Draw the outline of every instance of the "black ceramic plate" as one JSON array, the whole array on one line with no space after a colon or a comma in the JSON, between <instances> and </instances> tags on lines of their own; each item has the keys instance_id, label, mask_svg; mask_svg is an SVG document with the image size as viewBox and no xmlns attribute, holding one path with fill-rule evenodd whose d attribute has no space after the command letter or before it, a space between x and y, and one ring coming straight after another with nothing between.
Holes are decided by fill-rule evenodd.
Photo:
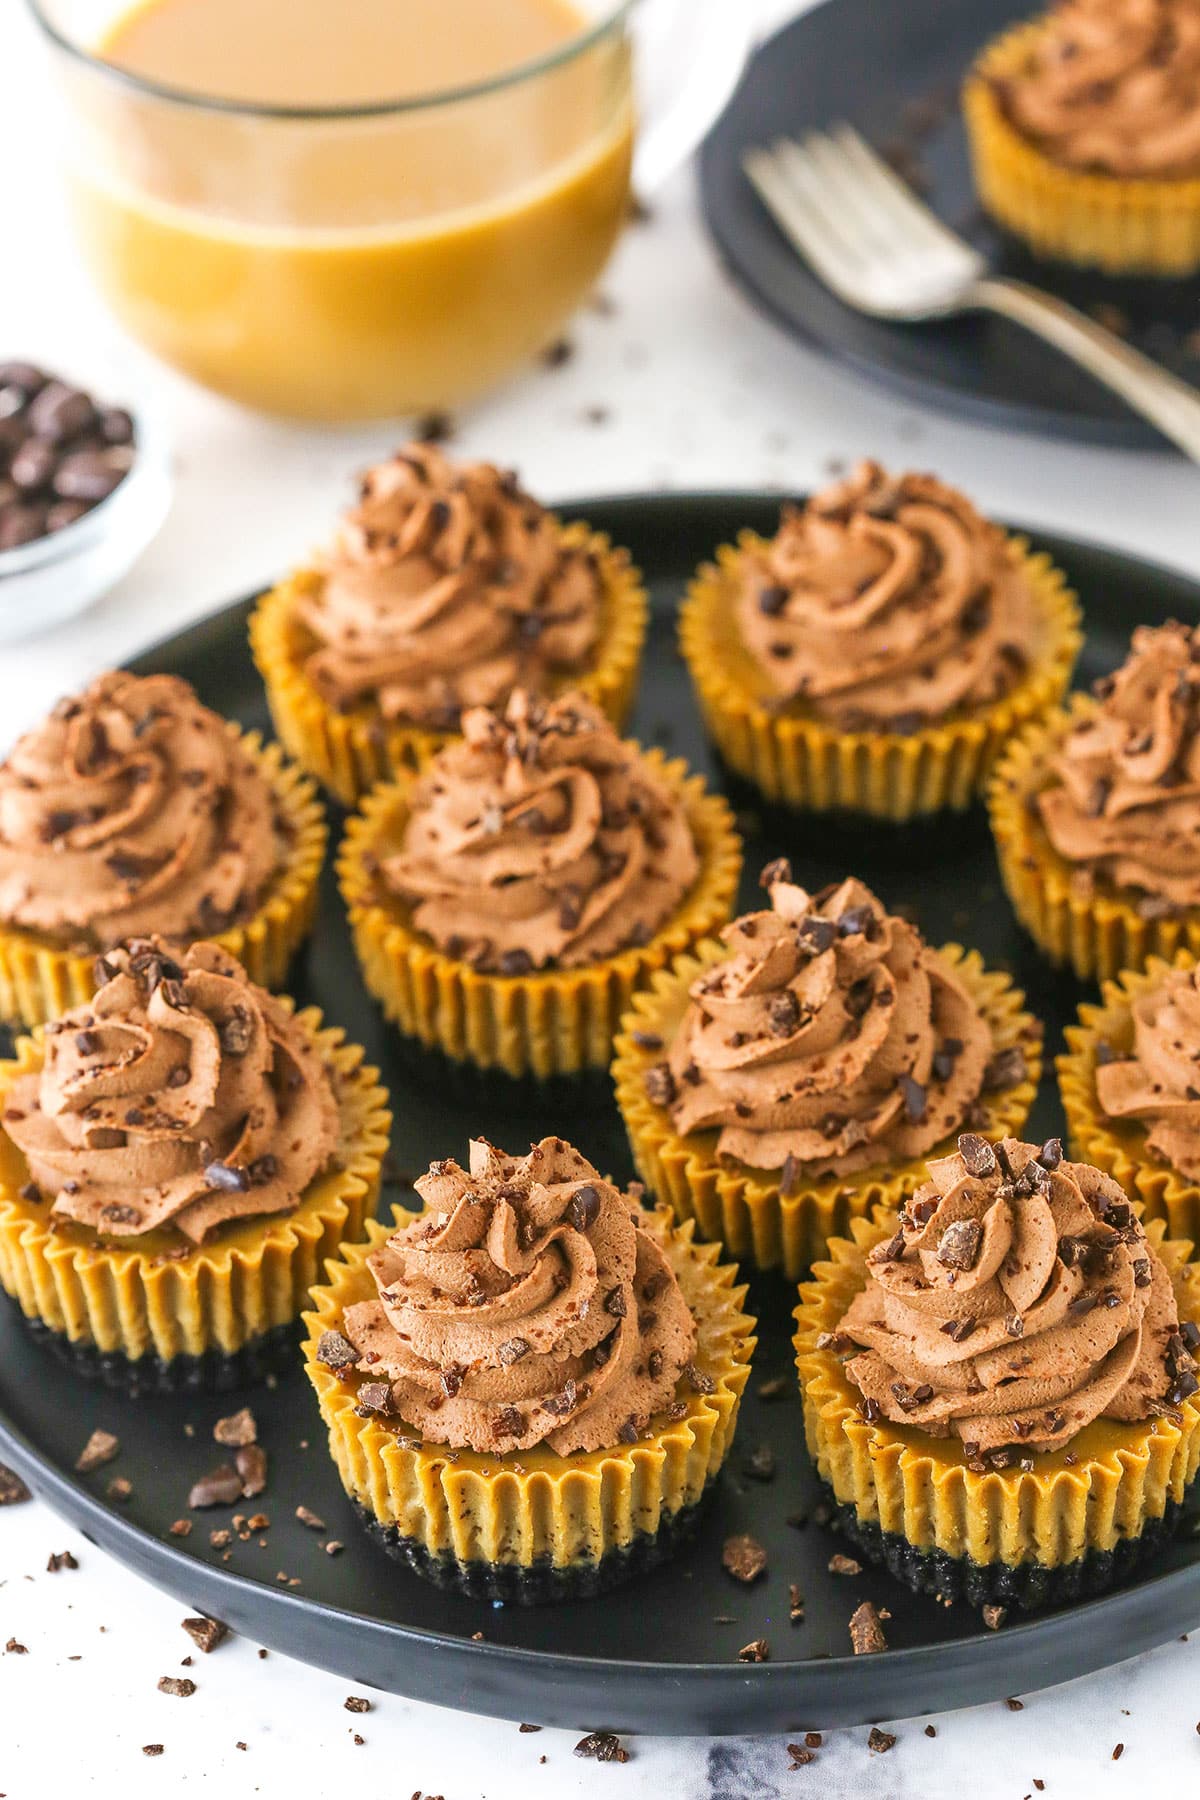
<instances>
[{"instance_id":1,"label":"black ceramic plate","mask_svg":"<svg viewBox=\"0 0 1200 1800\"><path fill-rule=\"evenodd\" d=\"M846 119L917 181L940 216L983 251L995 271L1032 281L1125 330L1133 343L1192 381L1200 382L1200 348L1194 335L1200 322L1200 283L1117 280L1035 260L985 220L977 208L957 99L961 79L983 43L1038 9L1032 0L827 0L783 29L757 53L733 99L701 150L702 207L714 239L735 278L773 315L800 336L917 401L996 425L1103 443L1163 448L1160 436L1073 364L1009 322L980 316L914 327L867 319L841 304L797 257L754 192L741 167L746 148Z\"/></svg>"},{"instance_id":2,"label":"black ceramic plate","mask_svg":"<svg viewBox=\"0 0 1200 1800\"><path fill-rule=\"evenodd\" d=\"M532 1722L679 1733L730 1733L845 1724L979 1702L1072 1677L1170 1637L1200 1620L1200 1541L1184 1536L1143 1577L1102 1600L986 1632L976 1612L915 1597L881 1572L835 1578L826 1567L839 1542L822 1526L785 1523L816 1500L791 1373L791 1289L781 1277L761 1276L750 1292L762 1333L733 1456L694 1544L643 1581L599 1599L539 1609L499 1608L442 1593L390 1561L360 1530L325 1451L314 1399L299 1367L268 1389L245 1390L270 1456L268 1548L236 1541L227 1565L208 1540L235 1509L199 1513L186 1541L168 1536L193 1479L221 1460L210 1427L241 1399L125 1398L80 1381L30 1338L10 1305L0 1306L0 1459L15 1464L49 1502L136 1571L258 1641L390 1691ZM1051 1056L1078 996L1023 943L1002 895L983 816L949 819L918 831L855 830L804 817L771 817L737 794L749 861L743 899L754 905L761 862L784 851L811 887L855 870L891 905L911 904L934 944L957 937L1014 969L1047 1026ZM327 880L319 929L295 971L294 990L363 1042L393 1090L396 1163L417 1172L434 1156L464 1153L472 1131L518 1150L549 1129L565 1132L600 1166L622 1177L632 1172L616 1109L570 1096L550 1111L504 1093L465 1108L405 1068L358 978L332 880ZM630 549L650 580L655 611L635 728L718 781L674 646L674 609L689 570L742 525L772 529L778 496L656 496L582 503L578 511ZM1081 591L1088 616L1087 678L1116 665L1135 621L1200 620L1200 587L1181 577L1103 550L1038 534ZM266 723L262 691L247 653L243 601L144 654L133 666L185 674L207 702L250 726ZM768 1577L746 1590L720 1569L723 1538L750 1529L770 1552ZM846 1622L864 1598L891 1609L887 1655L851 1657ZM73 1473L74 1458L95 1425L120 1435L120 1459L88 1477ZM766 1485L742 1474L746 1453L765 1441L775 1449L779 1473ZM738 1648L761 1635L771 1644L768 1664L739 1665ZM1039 1136L1059 1126L1049 1080L1034 1121ZM804 1625L788 1625L788 1582L799 1582L808 1603ZM105 1496L112 1475L126 1474L134 1490L123 1504ZM328 1529L314 1534L293 1518L298 1503L318 1513ZM784 1375L785 1397L764 1402L759 1383ZM328 1536L346 1543L333 1558L321 1549ZM277 1573L301 1578L298 1589L280 1587Z\"/></svg>"}]
</instances>

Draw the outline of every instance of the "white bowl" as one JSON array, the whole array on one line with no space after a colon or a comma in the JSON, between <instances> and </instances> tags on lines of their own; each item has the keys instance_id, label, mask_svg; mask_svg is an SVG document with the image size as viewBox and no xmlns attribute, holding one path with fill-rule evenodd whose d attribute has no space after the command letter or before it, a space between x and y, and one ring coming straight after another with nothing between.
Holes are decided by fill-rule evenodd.
<instances>
[{"instance_id":1,"label":"white bowl","mask_svg":"<svg viewBox=\"0 0 1200 1800\"><path fill-rule=\"evenodd\" d=\"M107 498L59 531L0 553L0 644L44 632L78 614L100 599L125 575L158 532L169 509L172 488L167 433L158 406L132 383L126 371L94 377L71 369L63 375L91 392L98 405L126 406L134 420L134 460L126 476ZM53 358L47 358L51 374L60 372Z\"/></svg>"}]
</instances>

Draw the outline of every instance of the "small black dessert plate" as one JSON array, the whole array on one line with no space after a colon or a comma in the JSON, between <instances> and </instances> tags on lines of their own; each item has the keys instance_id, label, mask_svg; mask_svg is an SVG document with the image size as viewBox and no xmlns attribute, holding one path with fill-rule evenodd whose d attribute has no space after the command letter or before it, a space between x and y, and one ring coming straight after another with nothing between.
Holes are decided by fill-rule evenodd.
<instances>
[{"instance_id":1,"label":"small black dessert plate","mask_svg":"<svg viewBox=\"0 0 1200 1800\"><path fill-rule=\"evenodd\" d=\"M962 1706L1064 1680L1171 1637L1200 1618L1200 1539L1185 1530L1141 1575L1104 1598L986 1630L977 1611L918 1597L869 1565L852 1577L829 1572L830 1555L848 1548L822 1522L816 1479L806 1457L790 1342L794 1290L778 1275L757 1276L750 1289L761 1336L734 1451L694 1541L656 1572L601 1598L538 1608L498 1607L440 1591L390 1560L360 1528L328 1456L314 1399L301 1368L232 1395L128 1397L80 1379L30 1336L11 1305L0 1306L0 1460L13 1464L52 1505L135 1571L255 1640L388 1691L515 1719L575 1727L714 1734L842 1725ZM931 942L965 941L1014 971L1047 1026L1047 1069L1080 991L1051 972L1021 936L1006 905L982 813L896 831L771 813L723 779L706 744L674 638L675 609L689 571L743 525L772 530L779 496L722 494L605 499L571 508L630 548L653 590L653 623L634 729L643 742L659 742L732 792L748 851L743 902L760 903L757 875L766 858L784 852L812 889L853 870L892 907L911 906ZM447 1093L440 1068L405 1060L360 983L333 881L327 877L319 926L295 970L293 989L364 1044L394 1094L394 1171L384 1204L413 1200L406 1181L439 1155L464 1154L471 1133L519 1150L548 1130L564 1132L600 1167L626 1179L633 1170L612 1102L569 1090L542 1100L492 1087L470 1103ZM1082 674L1089 679L1119 663L1134 623L1176 617L1200 623L1200 585L1115 553L1036 533L1082 593L1089 633ZM133 667L184 674L208 703L252 727L267 724L263 693L246 649L246 600L144 653ZM189 1485L225 1457L211 1437L214 1420L244 1403L253 1408L270 1462L267 1492L250 1503L187 1514ZM768 1572L751 1587L739 1586L720 1566L724 1538L748 1531L768 1550ZM889 1610L887 1653L853 1657L847 1621L863 1599ZM75 1458L96 1426L118 1434L120 1456L91 1475L74 1473ZM1062 1128L1049 1076L1030 1129L1040 1139ZM230 1531L232 1514L262 1509L271 1525L213 1545L210 1534ZM765 1637L771 1660L741 1665L740 1648ZM804 1623L789 1623L789 1583L805 1595ZM107 1493L115 1474L133 1484L125 1500ZM172 1521L191 1516L190 1536L171 1536ZM297 1519L297 1506L318 1517L320 1530Z\"/></svg>"},{"instance_id":2,"label":"small black dessert plate","mask_svg":"<svg viewBox=\"0 0 1200 1800\"><path fill-rule=\"evenodd\" d=\"M760 49L700 154L702 203L709 229L732 274L754 299L795 334L913 400L994 425L1101 443L1163 449L1165 440L1074 364L1013 324L982 315L924 325L897 325L859 315L836 299L791 248L754 192L741 166L746 149L847 119L896 164L943 220L983 252L994 272L1030 281L1091 313L1176 373L1200 384L1197 289L1194 281L1120 280L1035 259L984 217L976 202L958 99L962 78L984 43L1038 10L1032 0L913 0L887 6L876 0L827 0L780 31Z\"/></svg>"}]
</instances>

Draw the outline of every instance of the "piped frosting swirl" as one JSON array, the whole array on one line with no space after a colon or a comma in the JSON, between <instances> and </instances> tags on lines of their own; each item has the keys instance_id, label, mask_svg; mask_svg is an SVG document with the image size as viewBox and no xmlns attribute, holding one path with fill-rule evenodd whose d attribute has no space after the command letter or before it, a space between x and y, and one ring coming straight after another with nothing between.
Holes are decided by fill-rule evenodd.
<instances>
[{"instance_id":1,"label":"piped frosting swirl","mask_svg":"<svg viewBox=\"0 0 1200 1800\"><path fill-rule=\"evenodd\" d=\"M700 865L683 802L633 744L623 741L597 707L575 695L544 703L518 691L502 715L479 708L463 716L463 739L446 747L414 787L399 849L379 862L379 881L413 908L413 923L449 955L465 958L484 970L516 975L536 968L583 966L647 941L678 906L696 879Z\"/></svg>"},{"instance_id":2,"label":"piped frosting swirl","mask_svg":"<svg viewBox=\"0 0 1200 1800\"><path fill-rule=\"evenodd\" d=\"M844 730L882 729L908 733L962 708L986 705L1010 692L1032 660L1038 628L1032 592L1001 530L983 518L963 495L928 474L889 475L875 462L862 462L850 477L813 496L804 507L785 507L778 533L767 545L746 552L737 604L742 638L778 703L803 702L807 712Z\"/></svg>"},{"instance_id":3,"label":"piped frosting swirl","mask_svg":"<svg viewBox=\"0 0 1200 1800\"><path fill-rule=\"evenodd\" d=\"M472 1141L468 1170L452 1160L436 1162L416 1184L427 1211L367 1259L379 1297L346 1308L343 1339L321 1340L317 1356L337 1368L354 1359L368 1381L359 1388L359 1409L403 1420L428 1440L500 1455L544 1444L561 1455L633 1443L655 1413L674 1403L677 1383L696 1351L696 1327L669 1263L655 1239L641 1227L637 1202L600 1177L581 1154L559 1138L545 1138L524 1157L512 1157L482 1141Z\"/></svg>"},{"instance_id":4,"label":"piped frosting swirl","mask_svg":"<svg viewBox=\"0 0 1200 1800\"><path fill-rule=\"evenodd\" d=\"M676 1132L717 1129L717 1154L760 1169L785 1170L785 1189L802 1173L841 1173L922 1155L962 1125L988 1079L994 1048L990 1027L952 969L907 921L889 913L862 883L850 879L814 899L794 882L783 860L764 871L772 908L737 919L721 933L731 953L692 983L691 1001L665 1061L648 1072L649 1097L668 1103Z\"/></svg>"},{"instance_id":5,"label":"piped frosting swirl","mask_svg":"<svg viewBox=\"0 0 1200 1800\"><path fill-rule=\"evenodd\" d=\"M1200 1180L1200 970L1178 969L1166 973L1159 984L1132 999L1133 1042L1129 1056L1112 1056L1097 1063L1095 1077L1097 1098L1103 1111L1112 1118L1141 1121L1147 1129L1147 1148L1189 1180Z\"/></svg>"},{"instance_id":6,"label":"piped frosting swirl","mask_svg":"<svg viewBox=\"0 0 1200 1800\"><path fill-rule=\"evenodd\" d=\"M14 1080L7 1093L0 1123L25 1157L36 1189L53 1198L52 1213L112 1238L129 1238L169 1225L196 1244L226 1221L291 1211L333 1155L339 1140L339 1112L328 1072L310 1035L281 1002L249 981L240 964L215 944L196 944L177 962L161 942L149 939L109 952L101 968L102 983L92 1001L45 1027L43 1067Z\"/></svg>"},{"instance_id":7,"label":"piped frosting swirl","mask_svg":"<svg viewBox=\"0 0 1200 1800\"><path fill-rule=\"evenodd\" d=\"M1065 0L1048 14L1032 43L1026 63L996 84L1013 124L1057 163L1126 178L1179 178L1200 175L1200 4L1195 0Z\"/></svg>"},{"instance_id":8,"label":"piped frosting swirl","mask_svg":"<svg viewBox=\"0 0 1200 1800\"><path fill-rule=\"evenodd\" d=\"M587 547L566 543L556 518L521 489L514 475L486 463L456 465L430 444L411 444L363 475L358 504L344 515L333 543L319 560L320 584L296 594L296 615L318 643L304 661L308 677L333 705L345 710L369 698L386 717L441 730L456 730L463 708L502 704L518 684L541 692L551 677L584 669L600 635L602 604L601 576Z\"/></svg>"},{"instance_id":9,"label":"piped frosting swirl","mask_svg":"<svg viewBox=\"0 0 1200 1800\"><path fill-rule=\"evenodd\" d=\"M828 1349L864 1348L843 1364L869 1422L882 1417L939 1436L957 1435L980 1465L1002 1467L1066 1444L1093 1419L1140 1420L1178 1408L1199 1386L1192 1356L1200 1331L1180 1326L1171 1279L1120 1187L1090 1165L1065 1162L1058 1139L1038 1148L1010 1138L994 1145L970 1133L960 1138L957 1153L928 1163L930 1178L902 1213L896 1235L871 1250L866 1287L853 1299Z\"/></svg>"},{"instance_id":10,"label":"piped frosting swirl","mask_svg":"<svg viewBox=\"0 0 1200 1800\"><path fill-rule=\"evenodd\" d=\"M177 940L210 935L251 914L287 852L285 836L265 777L225 721L201 704L185 680L165 675L141 677L115 672L102 675L77 697L63 700L43 723L21 738L0 768L0 922L104 948L153 930Z\"/></svg>"},{"instance_id":11,"label":"piped frosting swirl","mask_svg":"<svg viewBox=\"0 0 1200 1800\"><path fill-rule=\"evenodd\" d=\"M1051 846L1085 878L1102 876L1118 886L1144 890L1151 905L1200 906L1200 631L1172 622L1158 628L1143 627L1134 631L1130 655L1120 671L1095 685L1100 705L1076 720L1051 763L1051 781L1038 793L1036 803Z\"/></svg>"}]
</instances>

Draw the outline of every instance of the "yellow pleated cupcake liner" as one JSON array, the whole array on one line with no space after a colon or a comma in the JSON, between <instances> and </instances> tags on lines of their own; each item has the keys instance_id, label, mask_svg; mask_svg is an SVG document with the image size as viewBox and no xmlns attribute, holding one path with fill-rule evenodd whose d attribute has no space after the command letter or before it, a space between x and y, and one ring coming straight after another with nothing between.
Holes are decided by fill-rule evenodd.
<instances>
[{"instance_id":1,"label":"yellow pleated cupcake liner","mask_svg":"<svg viewBox=\"0 0 1200 1800\"><path fill-rule=\"evenodd\" d=\"M1050 763L1074 722L1098 710L1091 696L1074 694L1067 708L1032 726L1010 746L995 771L986 796L1002 879L1018 919L1053 963L1069 966L1080 979L1109 980L1125 969L1140 969L1152 955L1169 959L1182 947L1200 955L1200 908L1157 917L1143 915L1138 892L1118 889L1099 879L1089 883L1055 851L1032 807L1033 798L1046 783Z\"/></svg>"},{"instance_id":2,"label":"yellow pleated cupcake liner","mask_svg":"<svg viewBox=\"0 0 1200 1800\"><path fill-rule=\"evenodd\" d=\"M19 1191L29 1180L25 1158L0 1128L0 1284L30 1321L38 1321L67 1342L131 1361L233 1354L264 1335L298 1318L328 1259L344 1241L359 1238L375 1208L390 1125L387 1094L357 1046L345 1044L341 1029L323 1027L320 1011L311 1007L298 1015L332 1077L342 1127L332 1165L312 1182L292 1213L233 1221L196 1247L169 1228L148 1233L134 1242L105 1241L89 1228L50 1216L51 1200L25 1200ZM15 1079L43 1064L42 1033L18 1039L15 1060L0 1062L0 1102Z\"/></svg>"},{"instance_id":3,"label":"yellow pleated cupcake liner","mask_svg":"<svg viewBox=\"0 0 1200 1800\"><path fill-rule=\"evenodd\" d=\"M720 1241L742 1264L781 1269L793 1282L824 1249L830 1237L881 1203L897 1209L926 1178L926 1156L898 1166L864 1170L822 1180L803 1179L794 1194L782 1195L779 1172L724 1165L717 1158L718 1131L709 1129L679 1136L667 1110L651 1102L645 1090L645 1072L664 1057L685 1014L689 986L705 970L729 955L727 947L712 939L653 978L622 1021L612 1069L616 1095L638 1172L653 1194L670 1205L678 1219L694 1219L703 1238ZM1003 974L986 970L978 953L951 944L938 952L989 1022L996 1050L1019 1045L1026 1057L1026 1077L1015 1087L980 1097L987 1117L976 1128L989 1137L1019 1134L1035 1097L1042 1066L1042 1027L1024 1008L1024 996ZM954 1149L953 1137L927 1154L934 1157ZM637 1042L637 1034L650 1037L651 1045Z\"/></svg>"},{"instance_id":4,"label":"yellow pleated cupcake liner","mask_svg":"<svg viewBox=\"0 0 1200 1800\"><path fill-rule=\"evenodd\" d=\"M833 1352L816 1348L819 1335L836 1330L852 1299L866 1284L868 1251L895 1232L896 1216L881 1211L872 1219L853 1219L850 1239L836 1238L800 1292L795 1342L808 1452L839 1503L853 1508L860 1524L903 1538L919 1552L934 1551L982 1565L1059 1567L1077 1562L1089 1552L1113 1552L1181 1501L1200 1464L1200 1395L1181 1405L1182 1424L1161 1417L1133 1423L1096 1419L1060 1450L1035 1456L1033 1470L973 1471L959 1439L936 1439L917 1428L882 1420L869 1425L857 1411L859 1395ZM1173 1277L1181 1318L1200 1320L1200 1265L1189 1264L1190 1242L1163 1241L1160 1222L1147 1230Z\"/></svg>"},{"instance_id":5,"label":"yellow pleated cupcake liner","mask_svg":"<svg viewBox=\"0 0 1200 1800\"><path fill-rule=\"evenodd\" d=\"M620 1017L649 975L727 923L740 877L741 847L727 802L709 791L681 760L667 761L657 749L641 753L648 767L682 799L701 864L696 883L673 915L644 946L631 948L591 966L510 976L482 973L442 952L411 926L409 910L401 901L382 895L368 864L397 844L406 819L412 777L378 787L348 821L337 868L357 954L368 989L403 1032L459 1061L540 1079L608 1066Z\"/></svg>"},{"instance_id":6,"label":"yellow pleated cupcake liner","mask_svg":"<svg viewBox=\"0 0 1200 1800\"><path fill-rule=\"evenodd\" d=\"M903 736L882 731L845 732L800 712L773 708L756 664L741 641L735 612L742 559L766 548L766 539L744 530L736 544L719 547L715 564L702 565L693 580L680 612L680 644L708 730L726 764L774 802L812 811L845 809L896 822L947 809L965 810L974 801L998 752L1015 730L1061 700L1082 640L1077 599L1047 555L1031 553L1023 539L1010 539L1011 548L1035 595L1045 640L1034 664L1006 697L990 705Z\"/></svg>"},{"instance_id":7,"label":"yellow pleated cupcake liner","mask_svg":"<svg viewBox=\"0 0 1200 1800\"><path fill-rule=\"evenodd\" d=\"M1097 1048L1103 1041L1118 1057L1132 1053L1134 1036L1132 1006L1143 995L1159 986L1172 969L1192 969L1197 957L1181 949L1170 963L1153 956L1141 972L1125 971L1102 987L1102 1005L1080 1005L1077 1024L1066 1028L1064 1035L1068 1048L1056 1061L1062 1106L1067 1119L1072 1158L1092 1164L1114 1178L1146 1219L1164 1219L1169 1236L1200 1242L1200 1185L1147 1151L1147 1126L1135 1119L1111 1118L1100 1109L1096 1088Z\"/></svg>"},{"instance_id":8,"label":"yellow pleated cupcake liner","mask_svg":"<svg viewBox=\"0 0 1200 1800\"><path fill-rule=\"evenodd\" d=\"M422 768L456 735L384 719L376 706L368 702L341 713L320 695L303 670L303 659L314 643L293 613L297 594L317 592L324 578L318 571L302 569L265 594L249 622L253 656L264 682L276 732L291 755L346 806L351 806L377 783ZM627 552L581 522L560 527L564 548L587 548L598 562L603 589L600 639L589 670L560 677L549 685L551 694L574 690L588 697L620 728L632 706L648 619L648 601L642 581Z\"/></svg>"},{"instance_id":9,"label":"yellow pleated cupcake liner","mask_svg":"<svg viewBox=\"0 0 1200 1800\"><path fill-rule=\"evenodd\" d=\"M347 1493L378 1521L434 1558L470 1564L568 1567L598 1563L608 1552L627 1548L639 1536L656 1533L671 1517L697 1504L728 1454L755 1344L755 1321L744 1311L745 1287L737 1285L737 1267L720 1261L716 1247L693 1243L691 1227L673 1228L664 1208L643 1218L667 1255L699 1330L694 1366L712 1381L712 1392L699 1393L683 1378L677 1396L688 1408L678 1421L659 1413L636 1444L559 1456L544 1445L498 1457L421 1442L403 1426L355 1414L358 1373L336 1374L315 1359L321 1333L341 1330L346 1306L376 1296L366 1259L394 1229L373 1222L366 1243L345 1247L339 1260L330 1263L326 1283L314 1290L303 1357L328 1431L330 1450ZM395 1225L407 1224L415 1215L396 1209Z\"/></svg>"},{"instance_id":10,"label":"yellow pleated cupcake liner","mask_svg":"<svg viewBox=\"0 0 1200 1800\"><path fill-rule=\"evenodd\" d=\"M257 732L244 733L231 723L228 728L253 760L271 790L290 837L285 865L273 875L254 915L212 938L240 961L254 983L273 989L282 985L293 957L313 926L328 832L324 812L313 782L285 758L278 744L263 744ZM90 999L95 991L95 950L64 949L33 932L0 924L0 1021L32 1027L46 1023Z\"/></svg>"},{"instance_id":11,"label":"yellow pleated cupcake liner","mask_svg":"<svg viewBox=\"0 0 1200 1800\"><path fill-rule=\"evenodd\" d=\"M992 84L1012 76L1025 65L1045 26L1036 20L1007 33L986 49L964 86L963 107L975 182L983 206L1000 224L1027 243L1036 254L1118 274L1184 276L1200 268L1200 178L1130 178L1069 168L1056 162L1011 123Z\"/></svg>"}]
</instances>

